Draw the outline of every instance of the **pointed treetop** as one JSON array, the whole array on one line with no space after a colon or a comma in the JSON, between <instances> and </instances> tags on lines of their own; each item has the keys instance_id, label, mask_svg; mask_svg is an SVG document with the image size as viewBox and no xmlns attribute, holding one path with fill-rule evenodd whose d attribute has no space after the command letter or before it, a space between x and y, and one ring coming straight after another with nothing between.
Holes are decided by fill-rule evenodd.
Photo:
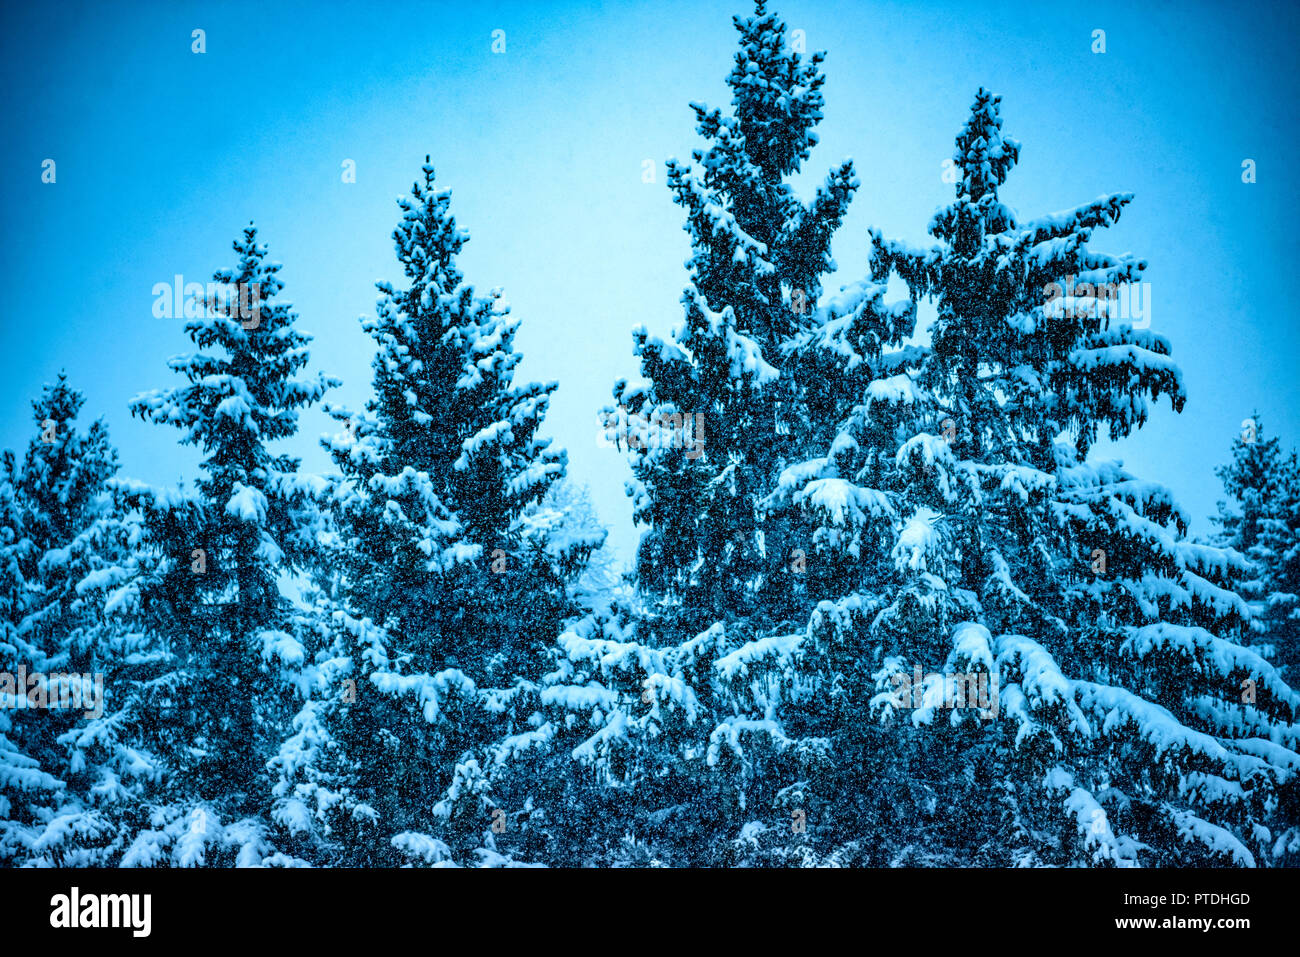
<instances>
[{"instance_id":1,"label":"pointed treetop","mask_svg":"<svg viewBox=\"0 0 1300 957\"><path fill-rule=\"evenodd\" d=\"M242 283L249 287L245 294L255 300L271 298L283 289L283 284L276 275L281 267L281 263L264 261L270 249L266 244L257 242L258 230L254 222L250 220L249 225L242 229L243 238L234 240L231 247L239 256L239 267L214 271L214 280L231 285Z\"/></svg>"},{"instance_id":2,"label":"pointed treetop","mask_svg":"<svg viewBox=\"0 0 1300 957\"><path fill-rule=\"evenodd\" d=\"M825 78L818 68L825 55L819 51L805 59L785 42L786 25L777 14L767 14L764 0L758 0L754 17L732 17L741 38L741 50L736 54L734 67L726 81L733 91L733 106L750 159L773 179L796 172L818 141L811 129L821 120L824 101L820 90Z\"/></svg>"},{"instance_id":3,"label":"pointed treetop","mask_svg":"<svg viewBox=\"0 0 1300 957\"><path fill-rule=\"evenodd\" d=\"M118 467L117 453L109 441L107 428L102 419L92 422L85 431L78 431L75 422L84 405L84 395L68 384L66 373L61 371L56 382L45 384L40 397L32 402L33 416L37 429L27 448L21 473L24 492L41 517L37 526L53 520L57 525L86 507Z\"/></svg>"},{"instance_id":4,"label":"pointed treetop","mask_svg":"<svg viewBox=\"0 0 1300 957\"><path fill-rule=\"evenodd\" d=\"M964 174L956 188L957 198L969 195L970 201L978 203L985 194L992 193L996 199L996 189L1005 181L1010 170L1018 161L1020 146L1018 141L1002 135L999 105L1002 99L981 86L977 92L968 121L956 140L953 159Z\"/></svg>"},{"instance_id":5,"label":"pointed treetop","mask_svg":"<svg viewBox=\"0 0 1300 957\"><path fill-rule=\"evenodd\" d=\"M257 228L250 223L232 245L240 260L235 267L215 270L213 280L238 292L228 298L212 297L203 316L186 321L185 332L202 351L172 358L168 367L187 378L188 384L173 389L151 390L137 395L131 402L132 415L180 428L186 433L182 441L211 453L204 466L224 470L237 458L247 470L261 467L264 441L288 438L297 431L298 409L316 402L339 381L321 374L300 381L292 377L308 364L311 335L296 327L297 316L289 303L274 298L284 287L277 276L282 264L266 260L268 247L257 242Z\"/></svg>"},{"instance_id":6,"label":"pointed treetop","mask_svg":"<svg viewBox=\"0 0 1300 957\"><path fill-rule=\"evenodd\" d=\"M468 231L457 228L455 219L450 210L452 190L435 188L435 171L428 154L421 170L424 182L418 180L413 184L410 196L398 197L398 203L404 215L393 233L398 258L407 277L413 281L415 295L420 295L426 286L433 285L445 292L451 292L459 286L464 278L454 265L454 258L469 239Z\"/></svg>"},{"instance_id":7,"label":"pointed treetop","mask_svg":"<svg viewBox=\"0 0 1300 957\"><path fill-rule=\"evenodd\" d=\"M40 398L32 400L33 417L37 425L44 427L44 422L49 418L61 423L77 417L84 403L84 396L68 385L66 370L60 370L55 383L45 383Z\"/></svg>"}]
</instances>

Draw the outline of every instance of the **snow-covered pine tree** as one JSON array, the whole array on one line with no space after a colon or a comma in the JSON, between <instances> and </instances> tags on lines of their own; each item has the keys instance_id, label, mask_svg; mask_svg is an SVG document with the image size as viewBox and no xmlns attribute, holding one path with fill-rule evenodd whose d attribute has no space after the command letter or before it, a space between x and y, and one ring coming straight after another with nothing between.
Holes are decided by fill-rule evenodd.
<instances>
[{"instance_id":1,"label":"snow-covered pine tree","mask_svg":"<svg viewBox=\"0 0 1300 957\"><path fill-rule=\"evenodd\" d=\"M25 569L30 570L36 550L27 534L23 504L18 493L18 465L12 451L5 450L0 478L0 673L0 781L0 862L7 864L27 860L40 831L40 823L66 784L56 776L57 768L43 752L39 722L45 715L19 710L27 692L25 671L42 672L46 661L41 649L23 634L21 628L31 603Z\"/></svg>"},{"instance_id":2,"label":"snow-covered pine tree","mask_svg":"<svg viewBox=\"0 0 1300 957\"><path fill-rule=\"evenodd\" d=\"M299 410L319 400L336 382L325 376L295 378L308 364L310 335L300 330L290 305L281 300L280 264L269 261L252 224L234 244L238 265L213 275L230 293L209 304L203 316L186 322L186 332L201 351L172 358L168 365L187 380L185 386L142 393L132 401L133 415L182 430L181 443L197 446L204 456L193 493L153 489L138 483L124 484L122 498L140 514L145 536L131 566L135 575L112 592L108 603L155 634L169 656L145 687L147 731L168 772L154 797L155 810L124 856L125 864L277 861L270 842L310 857L316 852L311 808L275 787L274 767L268 769L305 698L322 682L315 655L324 650L319 616L285 596L280 580L310 567L323 523L314 501L321 484L298 472L298 458L273 452L270 445L296 434Z\"/></svg>"},{"instance_id":3,"label":"snow-covered pine tree","mask_svg":"<svg viewBox=\"0 0 1300 957\"><path fill-rule=\"evenodd\" d=\"M877 278L891 268L938 307L927 351L903 379L872 384L873 399L909 407L911 420L895 430L894 474L882 476L894 503L896 580L888 602L869 622L877 647L879 708L894 714L898 676L914 669L1000 680L996 720L984 721L980 709L944 709L943 681L925 681L923 700L903 716L934 731L913 766L920 778L948 786L940 798L949 845L974 860L1093 864L1269 863L1281 845L1271 821L1296 822L1298 696L1260 655L1244 646L1252 613L1233 585L1249 570L1239 554L1189 541L1186 517L1167 488L1131 476L1117 462L1089 462L1086 456L1101 426L1116 440L1138 429L1161 394L1180 412L1186 396L1166 338L1117 320L1115 297L1136 282L1146 263L1089 251L1092 233L1116 221L1132 195L1107 195L1076 209L1023 223L997 192L1020 155L1020 145L1002 134L998 97L980 89L952 157L961 173L955 202L936 214L929 229L941 245L920 251L876 238ZM1006 812L999 823L978 809L995 806Z\"/></svg>"},{"instance_id":4,"label":"snow-covered pine tree","mask_svg":"<svg viewBox=\"0 0 1300 957\"><path fill-rule=\"evenodd\" d=\"M22 547L7 549L14 561L6 563L6 618L29 653L5 660L5 672L18 662L45 676L51 709L15 713L27 749L61 781L54 803L41 809L22 849L28 861L47 864L82 865L103 863L121 847L119 812L139 798L141 761L118 741L124 728L118 709L128 659L141 653L137 636L123 633L104 618L95 595L96 583L130 552L133 525L115 509L108 482L117 470L117 456L101 419L81 433L75 423L85 399L61 375L33 404L36 431L21 463L6 455L4 488L5 514ZM15 581L23 583L20 594L10 590Z\"/></svg>"},{"instance_id":5,"label":"snow-covered pine tree","mask_svg":"<svg viewBox=\"0 0 1300 957\"><path fill-rule=\"evenodd\" d=\"M579 606L597 610L607 608L614 602L630 604L631 594L616 557L606 545L608 531L596 512L589 486L566 477L552 484L539 502L525 510L521 518L524 537L541 543L563 574L573 582L573 595Z\"/></svg>"},{"instance_id":6,"label":"snow-covered pine tree","mask_svg":"<svg viewBox=\"0 0 1300 957\"><path fill-rule=\"evenodd\" d=\"M527 726L543 656L573 608L565 584L580 572L591 542L556 552L545 531L524 515L564 473L566 456L538 434L556 384L516 383L513 376L522 357L513 343L519 323L498 291L482 297L465 281L454 260L468 238L450 212L451 192L437 187L427 158L394 234L397 254L410 285L402 290L382 282L377 318L362 321L377 345L372 399L363 413L332 410L346 431L324 442L344 476L337 493L338 571L329 584L365 625L365 638L342 645L356 693L331 711L340 739L363 766L349 787L372 813L365 826L378 828L378 838L351 851L370 862L465 860L481 847L489 860L506 814L513 832L526 803L506 781L492 782L476 754L487 742Z\"/></svg>"},{"instance_id":7,"label":"snow-covered pine tree","mask_svg":"<svg viewBox=\"0 0 1300 957\"><path fill-rule=\"evenodd\" d=\"M1245 554L1252 562L1252 573L1239 590L1251 601L1253 613L1251 644L1262 656L1275 663L1286 681L1294 688L1300 678L1300 466L1295 449L1285 456L1277 437L1266 437L1258 413L1242 422L1242 431L1232 448L1233 462L1216 469L1227 494L1239 506L1234 510L1221 501L1215 521L1221 527L1214 542ZM1279 824L1273 848L1276 862L1293 865L1300 860L1300 810L1280 800L1275 811Z\"/></svg>"},{"instance_id":8,"label":"snow-covered pine tree","mask_svg":"<svg viewBox=\"0 0 1300 957\"><path fill-rule=\"evenodd\" d=\"M669 160L669 187L684 210L693 248L683 322L668 342L638 329L633 334L645 384L616 386L618 425L633 453L635 519L646 528L637 555L639 585L664 603L664 625L673 639L694 635L725 618L781 617L803 600L802 566L791 552L807 538L777 521L760 528L758 503L773 487L777 473L808 443L831 437L816 432L825 417L805 412L839 400L815 375L798 376L789 350L799 333L812 327L823 275L835 268L829 244L859 183L850 159L832 170L809 204L801 201L787 180L800 169L818 140L814 128L822 117L823 52L805 57L789 48L785 23L758 1L754 17L734 17L740 43L727 82L733 93L730 113L693 103L698 132L710 141L709 149L692 152L697 167ZM875 289L842 302L847 321L878 327L907 326L908 315L884 315Z\"/></svg>"},{"instance_id":9,"label":"snow-covered pine tree","mask_svg":"<svg viewBox=\"0 0 1300 957\"><path fill-rule=\"evenodd\" d=\"M1258 413L1243 422L1242 432L1232 446L1232 462L1215 470L1235 508L1221 502L1215 521L1221 527L1216 542L1248 555L1256 569L1241 591L1251 600L1256 614L1254 642L1261 654L1276 662L1281 673L1293 687L1300 681L1300 463L1294 450L1284 455L1277 436L1266 436Z\"/></svg>"},{"instance_id":10,"label":"snow-covered pine tree","mask_svg":"<svg viewBox=\"0 0 1300 957\"><path fill-rule=\"evenodd\" d=\"M862 377L883 346L910 333L915 305L886 306L883 285L858 283L818 306L824 275L835 268L829 246L858 182L848 159L830 173L810 203L800 200L787 181L811 155L822 105L821 52L805 58L787 43L785 23L760 1L753 16L734 18L740 48L727 81L733 93L730 113L692 103L700 133L711 145L692 154L697 166L669 161L669 186L685 213L694 251L683 323L669 341L634 331L643 383L616 385L605 434L631 450L636 521L645 527L637 556L638 610L613 608L578 621L562 636L543 691L547 722L502 744L496 760L532 762L538 780L566 780L562 762L575 757L581 766L565 805L576 809L566 850L574 861L717 863L734 858L722 838L738 834L756 792L774 802L781 787L763 756L784 753L793 769L824 761L824 741L785 734L765 712L771 701L740 714L729 685L765 698L764 675L750 692L746 676L758 637L765 652L788 647L791 622L807 618L821 594L836 594L840 569L811 560L814 522L797 511L770 515L764 506L784 468L830 440L852 397L832 375Z\"/></svg>"}]
</instances>

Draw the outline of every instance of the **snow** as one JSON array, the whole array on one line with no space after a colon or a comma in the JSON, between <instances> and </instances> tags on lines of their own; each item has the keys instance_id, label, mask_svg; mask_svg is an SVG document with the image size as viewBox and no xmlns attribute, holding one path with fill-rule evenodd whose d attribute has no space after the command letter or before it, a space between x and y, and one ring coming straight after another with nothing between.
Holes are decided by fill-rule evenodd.
<instances>
[{"instance_id":1,"label":"snow","mask_svg":"<svg viewBox=\"0 0 1300 957\"><path fill-rule=\"evenodd\" d=\"M829 525L838 526L862 527L873 519L892 518L895 513L887 495L874 489L864 489L840 478L822 478L813 480L793 496L794 503L819 516Z\"/></svg>"},{"instance_id":2,"label":"snow","mask_svg":"<svg viewBox=\"0 0 1300 957\"><path fill-rule=\"evenodd\" d=\"M906 520L895 544L892 555L895 566L899 571L928 571L942 566L945 547L944 538L939 528L941 516L932 509L922 506Z\"/></svg>"},{"instance_id":3,"label":"snow","mask_svg":"<svg viewBox=\"0 0 1300 957\"><path fill-rule=\"evenodd\" d=\"M226 506L225 513L248 523L260 524L266 521L268 502L264 493L257 488L246 486L241 483L235 483L233 493Z\"/></svg>"},{"instance_id":4,"label":"snow","mask_svg":"<svg viewBox=\"0 0 1300 957\"><path fill-rule=\"evenodd\" d=\"M391 845L409 856L425 864L435 864L450 861L452 857L451 851L445 842L418 832L405 831L393 836L390 841Z\"/></svg>"},{"instance_id":5,"label":"snow","mask_svg":"<svg viewBox=\"0 0 1300 957\"><path fill-rule=\"evenodd\" d=\"M927 397L924 391L919 389L910 375L903 373L872 381L867 391L870 402L878 401L898 405L910 405L924 401Z\"/></svg>"}]
</instances>

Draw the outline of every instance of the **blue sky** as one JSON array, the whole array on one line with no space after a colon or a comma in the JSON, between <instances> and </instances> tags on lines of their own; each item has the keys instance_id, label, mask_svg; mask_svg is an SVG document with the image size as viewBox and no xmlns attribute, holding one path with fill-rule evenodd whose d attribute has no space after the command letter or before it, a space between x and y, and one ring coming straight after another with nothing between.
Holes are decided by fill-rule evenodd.
<instances>
[{"instance_id":1,"label":"blue sky","mask_svg":"<svg viewBox=\"0 0 1300 957\"><path fill-rule=\"evenodd\" d=\"M229 243L255 219L314 345L313 366L345 380L332 400L359 407L369 393L371 345L356 319L375 310L375 279L401 280L391 241L398 195L407 191L427 153L471 237L460 264L481 291L500 285L522 323L523 375L561 382L548 424L626 555L635 543L618 452L598 445L596 413L617 377L636 375L629 330L638 323L664 335L680 320L688 239L664 181L662 161L697 147L689 100L723 106L735 37L729 16L752 9L747 2L490 3L54 3L4 8L1 64L9 109L0 190L8 237L0 272L11 306L0 325L0 447L22 447L31 432L27 402L62 368L87 395L87 413L107 418L128 474L163 485L194 474L197 455L176 445L176 432L130 420L126 404L137 391L174 384L165 359L190 348L179 321L154 318L152 287L179 274L198 283L234 261ZM1294 5L1179 3L855 3L785 0L772 6L828 56L821 144L796 184L807 194L842 156L854 156L862 186L834 245L832 289L865 273L869 228L920 243L932 212L952 196L941 170L979 85L1003 95L1004 131L1022 142L1022 158L1001 196L1024 217L1064 209L1117 190L1137 193L1121 224L1094 239L1094 248L1148 259L1153 328L1171 338L1191 396L1181 416L1162 406L1141 433L1100 452L1173 487L1203 533L1220 491L1213 472L1252 409L1291 446L1300 434L1295 372L1300 342L1285 286L1299 258L1300 181L1293 172L1300 91L1291 56L1300 18ZM314 471L329 466L314 442L329 422L310 411L294 448ZM193 29L206 31L206 53L191 53ZM1257 183L1242 183L1244 159L1256 160ZM56 160L56 183L40 181L45 158ZM341 182L341 163L356 161L356 183ZM1106 53L1091 52L1095 29L1106 30ZM493 30L505 30L505 53L492 52ZM643 160L655 160L655 183L643 183Z\"/></svg>"}]
</instances>

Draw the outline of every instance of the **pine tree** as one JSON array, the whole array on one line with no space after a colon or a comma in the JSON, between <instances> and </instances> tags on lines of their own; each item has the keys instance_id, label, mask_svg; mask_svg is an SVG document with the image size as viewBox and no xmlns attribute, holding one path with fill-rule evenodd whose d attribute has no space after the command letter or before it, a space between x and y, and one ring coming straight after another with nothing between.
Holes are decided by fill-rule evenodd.
<instances>
[{"instance_id":1,"label":"pine tree","mask_svg":"<svg viewBox=\"0 0 1300 957\"><path fill-rule=\"evenodd\" d=\"M784 631L833 590L837 569L809 565L815 522L796 512L777 513L765 507L784 469L829 440L850 396L829 375L863 376L850 345L872 357L910 332L915 319L914 304L885 305L882 285L859 282L820 303L823 276L835 268L829 245L858 183L850 160L833 169L810 203L801 201L787 181L811 155L821 114L824 53L805 58L787 46L785 24L760 1L753 17L734 17L740 48L727 81L733 94L730 114L692 103L699 131L711 145L692 154L700 169L670 160L669 185L685 213L693 247L683 323L669 341L634 331L644 385L615 385L616 408L606 409L606 435L632 454L634 517L644 528L636 562L637 608L615 606L574 623L561 638L543 690L547 721L503 743L497 760L532 762L534 779L563 780L563 761L578 760L567 798L549 804L583 809L568 840L570 860L721 864L733 853L718 838L738 832L754 796L785 801L765 756L785 755L794 769L821 761L823 742L788 737L771 718L772 699L750 709L738 702L733 684L749 697L746 654L790 645Z\"/></svg>"},{"instance_id":2,"label":"pine tree","mask_svg":"<svg viewBox=\"0 0 1300 957\"><path fill-rule=\"evenodd\" d=\"M182 430L182 443L196 446L205 454L193 494L153 489L137 483L124 487L123 499L140 513L145 536L135 560L136 577L114 594L115 604L161 638L169 659L148 685L149 738L165 760L167 774L155 797L159 808L125 854L124 864L150 864L162 859L185 865L226 860L261 864L275 843L310 856L315 835L305 808L290 795L276 793L268 762L279 753L291 720L318 680L315 657L321 643L319 617L286 597L279 580L311 567L323 524L315 502L321 484L298 473L298 459L268 447L297 433L299 410L319 400L335 382L324 376L294 378L308 364L310 336L297 328L297 315L281 299L280 264L268 261L252 224L234 244L239 265L213 274L229 294L208 303L204 316L186 322L186 332L201 351L173 358L168 365L188 381L180 387L143 393L131 402L134 415Z\"/></svg>"},{"instance_id":3,"label":"pine tree","mask_svg":"<svg viewBox=\"0 0 1300 957\"><path fill-rule=\"evenodd\" d=\"M116 811L140 795L128 782L141 769L133 754L116 740L124 722L117 710L121 680L129 656L141 653L135 636L119 633L102 615L95 591L101 581L129 550L133 526L116 510L109 484L119 465L102 419L81 433L75 421L85 401L62 376L33 403L36 432L21 463L6 454L4 494L9 560L6 564L6 622L14 640L15 662L40 675L49 709L20 711L14 716L24 748L45 771L30 769L14 783L59 781L49 804L41 806L29 823L22 850L28 860L47 864L82 865L104 863L121 842Z\"/></svg>"},{"instance_id":4,"label":"pine tree","mask_svg":"<svg viewBox=\"0 0 1300 957\"><path fill-rule=\"evenodd\" d=\"M366 637L343 643L352 700L332 709L332 725L361 768L348 777L350 792L368 808L380 836L348 852L377 863L466 859L481 848L491 856L496 842L491 826L509 810L521 814L524 798L511 795L509 782L490 780L475 751L528 720L542 656L572 608L565 584L580 572L589 547L556 551L548 533L526 515L565 470L565 455L538 434L556 384L516 384L513 373L522 357L513 344L518 325L499 291L480 297L459 271L454 260L468 238L450 212L451 191L435 188L433 167L426 161L394 233L396 251L410 286L401 290L383 282L377 317L363 324L376 343L373 397L362 414L332 409L346 431L326 444L343 476L337 492L338 571L325 586L343 599Z\"/></svg>"},{"instance_id":5,"label":"pine tree","mask_svg":"<svg viewBox=\"0 0 1300 957\"><path fill-rule=\"evenodd\" d=\"M759 501L770 491L780 470L809 444L825 438L823 407L839 401L814 370L802 370L790 350L799 335L817 325L814 316L825 273L835 268L829 244L859 183L850 159L831 171L809 204L801 201L787 181L810 156L822 114L823 52L805 58L787 46L785 23L759 2L754 16L733 18L741 43L727 81L733 93L730 114L693 103L698 132L712 144L692 153L699 172L688 164L669 161L669 183L692 238L691 284L682 297L686 319L669 342L636 329L634 339L646 385L616 387L618 428L633 452L635 519L646 528L638 552L638 583L664 603L665 626L678 641L726 618L780 617L801 603L802 580L790 569L794 544L805 542L802 534L777 522L760 525ZM893 334L910 326L910 313L885 310L876 288L854 288L839 298L839 315L858 332Z\"/></svg>"},{"instance_id":6,"label":"pine tree","mask_svg":"<svg viewBox=\"0 0 1300 957\"><path fill-rule=\"evenodd\" d=\"M626 603L630 597L616 558L606 546L608 531L596 512L589 486L566 477L552 484L539 502L525 510L521 518L524 537L541 543L561 573L573 582L573 596L580 607L600 609L620 600Z\"/></svg>"},{"instance_id":7,"label":"pine tree","mask_svg":"<svg viewBox=\"0 0 1300 957\"><path fill-rule=\"evenodd\" d=\"M1300 466L1295 451L1285 455L1276 436L1265 437L1258 413L1244 422L1242 432L1232 447L1233 461L1216 469L1227 495L1238 504L1235 511L1221 502L1216 520L1221 530L1216 542L1246 554L1255 565L1255 574L1242 586L1243 594L1250 598L1257 617L1255 641L1261 654L1276 661L1286 680L1293 686L1300 675Z\"/></svg>"},{"instance_id":8,"label":"pine tree","mask_svg":"<svg viewBox=\"0 0 1300 957\"><path fill-rule=\"evenodd\" d=\"M44 671L45 659L40 648L24 636L20 628L31 602L24 567L30 568L35 549L26 532L23 509L16 484L18 466L11 451L5 451L0 482L0 630L0 660L5 674L0 678L0 811L0 861L7 863L27 857L39 832L39 820L65 785L33 751L39 749L39 726L32 727L43 716L20 709L27 694L26 671Z\"/></svg>"},{"instance_id":9,"label":"pine tree","mask_svg":"<svg viewBox=\"0 0 1300 957\"><path fill-rule=\"evenodd\" d=\"M896 588L874 618L881 711L891 713L900 675L915 667L1000 683L999 720L986 721L989 709L957 709L940 721L946 690L924 678L909 718L935 732L915 768L934 783L965 782L947 793L948 840L963 854L1044 863L1267 863L1275 850L1267 824L1276 801L1294 818L1296 714L1300 699L1259 655L1244 646L1251 610L1233 588L1246 570L1238 555L1188 541L1186 517L1167 489L1086 456L1101 426L1116 440L1138 429L1162 394L1180 412L1186 395L1166 338L1117 320L1114 295L1136 282L1146 263L1089 251L1092 233L1116 221L1132 194L1109 195L1070 211L1023 223L997 196L1021 149L1002 133L998 97L980 89L953 156L961 175L955 203L937 212L929 228L941 245L921 251L875 238L878 278L891 269L938 306L929 346L906 379L872 385L891 404L909 406L911 419L896 430L892 490L896 507ZM1005 778L1002 821L966 806ZM1013 831L1011 845L988 838L1007 826Z\"/></svg>"}]
</instances>

